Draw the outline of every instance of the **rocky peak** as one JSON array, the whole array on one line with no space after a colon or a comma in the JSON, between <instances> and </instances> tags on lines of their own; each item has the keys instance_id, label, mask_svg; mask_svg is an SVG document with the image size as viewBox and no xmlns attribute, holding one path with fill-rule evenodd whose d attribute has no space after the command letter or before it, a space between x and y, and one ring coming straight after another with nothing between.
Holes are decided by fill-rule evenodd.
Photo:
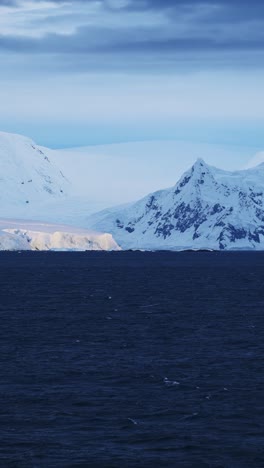
<instances>
[{"instance_id":1,"label":"rocky peak","mask_svg":"<svg viewBox=\"0 0 264 468\"><path fill-rule=\"evenodd\" d=\"M175 194L179 196L180 192L183 196L186 192L186 191L194 193L198 191L198 195L203 187L204 186L209 186L215 183L212 168L205 163L200 157L194 164L189 171L184 174L176 185L175 188Z\"/></svg>"},{"instance_id":2,"label":"rocky peak","mask_svg":"<svg viewBox=\"0 0 264 468\"><path fill-rule=\"evenodd\" d=\"M190 248L231 249L253 249L264 250L264 176L262 167L244 171L228 172L207 165L202 159L198 159L173 188L157 192L152 194L126 209L102 218L99 227L112 233L123 248L169 249ZM117 226L115 219L120 220ZM98 228L96 224L90 227Z\"/></svg>"}]
</instances>

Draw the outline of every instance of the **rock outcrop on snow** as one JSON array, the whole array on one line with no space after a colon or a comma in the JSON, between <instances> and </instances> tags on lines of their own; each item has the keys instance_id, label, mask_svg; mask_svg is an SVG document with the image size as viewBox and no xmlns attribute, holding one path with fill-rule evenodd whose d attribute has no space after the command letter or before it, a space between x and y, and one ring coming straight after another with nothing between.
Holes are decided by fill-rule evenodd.
<instances>
[{"instance_id":1,"label":"rock outcrop on snow","mask_svg":"<svg viewBox=\"0 0 264 468\"><path fill-rule=\"evenodd\" d=\"M264 249L264 164L244 171L228 172L207 165L203 160L199 158L190 170L185 173L174 187L156 192L125 208L102 212L88 218L88 226L92 228L110 232L122 248L141 249L215 249L219 250L230 249Z\"/></svg>"}]
</instances>

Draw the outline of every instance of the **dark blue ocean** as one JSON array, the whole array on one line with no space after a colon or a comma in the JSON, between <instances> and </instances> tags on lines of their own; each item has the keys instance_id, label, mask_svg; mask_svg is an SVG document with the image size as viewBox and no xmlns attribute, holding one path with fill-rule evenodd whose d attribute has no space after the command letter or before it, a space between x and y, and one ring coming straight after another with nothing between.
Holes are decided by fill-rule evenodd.
<instances>
[{"instance_id":1,"label":"dark blue ocean","mask_svg":"<svg viewBox=\"0 0 264 468\"><path fill-rule=\"evenodd\" d=\"M264 467L264 253L211 253L207 252L165 253L118 252L114 253L0 253L0 468L66 468L70 467L113 468L145 467L250 468Z\"/></svg>"}]
</instances>

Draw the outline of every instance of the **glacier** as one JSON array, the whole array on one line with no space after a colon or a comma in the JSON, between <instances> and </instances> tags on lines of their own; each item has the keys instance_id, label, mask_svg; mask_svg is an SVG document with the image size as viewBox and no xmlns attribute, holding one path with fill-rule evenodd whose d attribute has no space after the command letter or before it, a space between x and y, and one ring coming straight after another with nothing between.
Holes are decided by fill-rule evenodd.
<instances>
[{"instance_id":1,"label":"glacier","mask_svg":"<svg viewBox=\"0 0 264 468\"><path fill-rule=\"evenodd\" d=\"M78 202L72 195L72 189L71 182L66 178L58 165L48 156L48 150L37 145L29 138L19 135L0 132L0 166L1 170L0 179L0 250L110 250L120 250L111 234L92 231L84 228L79 229L73 225L78 225ZM71 215L66 214L70 205ZM83 201L83 210L83 214L85 201Z\"/></svg>"},{"instance_id":2,"label":"glacier","mask_svg":"<svg viewBox=\"0 0 264 468\"><path fill-rule=\"evenodd\" d=\"M109 250L128 249L157 250L208 249L212 250L251 249L264 250L264 199L263 195L264 163L252 168L253 161L262 161L262 152L250 161L248 169L237 171L226 171L205 163L199 158L172 188L150 193L136 202L130 202L134 191L133 185L140 187L140 192L145 193L149 187L157 186L160 174L160 183L165 180L164 175L177 178L180 166L175 163L181 160L182 167L194 160L194 145L172 142L164 146L164 156L161 163L155 156L156 165L154 169L151 157L157 143L114 145L110 147L59 150L52 150L39 146L30 139L22 136L0 132L0 207L0 249L15 250L77 250L102 249ZM207 156L214 146L198 146L195 151L203 150ZM176 148L188 156L186 160L176 157ZM118 199L124 202L123 206L106 207ZM147 152L144 164L140 163L143 150ZM162 177L161 166L166 168ZM161 152L160 145L155 151ZM121 157L124 150L126 158Z\"/></svg>"},{"instance_id":3,"label":"glacier","mask_svg":"<svg viewBox=\"0 0 264 468\"><path fill-rule=\"evenodd\" d=\"M85 251L90 250L103 251L116 251L121 250L113 238L111 234L95 232L90 230L86 230L69 226L38 222L6 219L0 219L0 250L8 250L57 251Z\"/></svg>"}]
</instances>

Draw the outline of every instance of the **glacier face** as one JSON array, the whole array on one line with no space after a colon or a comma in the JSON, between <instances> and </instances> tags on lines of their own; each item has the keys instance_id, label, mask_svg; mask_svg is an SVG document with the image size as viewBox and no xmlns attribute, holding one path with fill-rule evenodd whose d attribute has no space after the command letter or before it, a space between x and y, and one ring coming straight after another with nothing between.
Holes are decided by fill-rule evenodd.
<instances>
[{"instance_id":1,"label":"glacier face","mask_svg":"<svg viewBox=\"0 0 264 468\"><path fill-rule=\"evenodd\" d=\"M242 171L228 172L207 165L203 160L199 159L190 170L185 173L174 187L156 192L125 208L113 210L106 210L88 218L88 226L92 228L106 231L111 233L123 249L166 249L170 250L189 249L215 249L219 250L232 249L264 249L264 164L252 169Z\"/></svg>"},{"instance_id":2,"label":"glacier face","mask_svg":"<svg viewBox=\"0 0 264 468\"><path fill-rule=\"evenodd\" d=\"M72 174L75 173L75 186L80 173L90 173L90 181L94 173L89 160L83 172L70 153L71 164L68 169L69 181L64 177L64 158L60 160L62 171L56 165L55 152L38 146L31 140L22 136L0 132L0 184L1 218L16 218L47 222L77 225L98 231L92 235L90 230L80 233L74 232L72 227L58 228L49 233L45 230L31 229L27 224L25 228L19 228L19 221L14 227L11 222L5 229L1 230L0 248L39 249L47 249L84 250L96 248L116 249L114 238L123 249L166 249L170 250L189 249L264 249L264 164L243 171L229 172L214 168L200 159L185 173L174 187L153 193L135 203L105 210L87 218L87 200L86 196L77 197L72 190ZM100 190L104 187L104 198L110 189L104 183L98 185ZM111 233L105 244L102 237L104 232Z\"/></svg>"},{"instance_id":3,"label":"glacier face","mask_svg":"<svg viewBox=\"0 0 264 468\"><path fill-rule=\"evenodd\" d=\"M116 251L121 250L113 238L111 234L101 233L69 226L32 221L28 222L20 220L4 219L0 219L0 250L24 250L47 251L51 250L62 251L85 251L90 250L103 251Z\"/></svg>"},{"instance_id":4,"label":"glacier face","mask_svg":"<svg viewBox=\"0 0 264 468\"><path fill-rule=\"evenodd\" d=\"M0 132L0 250L67 250L71 251L98 250L120 250L111 234L94 232L65 225L69 203L73 205L74 221L76 221L76 204L72 200L71 185L57 166L49 157L49 151L36 145L33 141L28 138L18 135ZM63 221L63 225L56 224ZM39 223L35 220L44 220Z\"/></svg>"}]
</instances>

